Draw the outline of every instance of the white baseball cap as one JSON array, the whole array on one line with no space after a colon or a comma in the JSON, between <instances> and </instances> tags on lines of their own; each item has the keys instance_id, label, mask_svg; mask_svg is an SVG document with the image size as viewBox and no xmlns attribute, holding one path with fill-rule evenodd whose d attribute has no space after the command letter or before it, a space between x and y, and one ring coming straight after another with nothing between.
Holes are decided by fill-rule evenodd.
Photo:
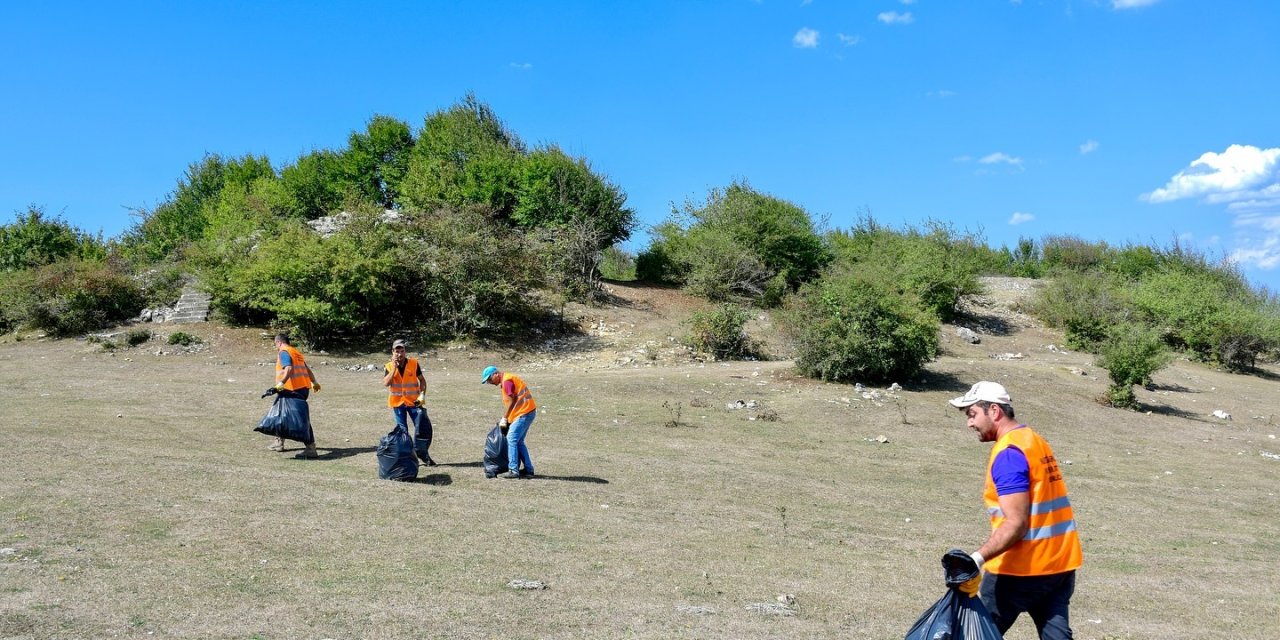
<instances>
[{"instance_id":1,"label":"white baseball cap","mask_svg":"<svg viewBox=\"0 0 1280 640\"><path fill-rule=\"evenodd\" d=\"M1011 399L1006 389L999 383L987 381L980 381L972 386L969 391L960 397L950 400L950 404L958 408L964 409L978 402L986 402L998 404L1011 404Z\"/></svg>"}]
</instances>

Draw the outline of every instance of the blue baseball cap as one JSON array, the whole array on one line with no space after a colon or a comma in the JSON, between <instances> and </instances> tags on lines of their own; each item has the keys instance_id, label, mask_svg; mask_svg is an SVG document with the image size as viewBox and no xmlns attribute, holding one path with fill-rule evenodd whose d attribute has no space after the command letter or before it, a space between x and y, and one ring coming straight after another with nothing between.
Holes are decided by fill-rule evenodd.
<instances>
[{"instance_id":1,"label":"blue baseball cap","mask_svg":"<svg viewBox=\"0 0 1280 640\"><path fill-rule=\"evenodd\" d=\"M482 376L482 384L487 383L489 379L494 373L498 371L497 366L489 366L484 369Z\"/></svg>"}]
</instances>

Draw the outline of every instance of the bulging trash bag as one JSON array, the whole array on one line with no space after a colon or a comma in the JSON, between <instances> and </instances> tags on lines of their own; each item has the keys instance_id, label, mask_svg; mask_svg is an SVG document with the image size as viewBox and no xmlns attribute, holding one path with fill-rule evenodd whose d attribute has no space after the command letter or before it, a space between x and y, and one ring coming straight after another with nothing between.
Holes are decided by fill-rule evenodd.
<instances>
[{"instance_id":1,"label":"bulging trash bag","mask_svg":"<svg viewBox=\"0 0 1280 640\"><path fill-rule=\"evenodd\" d=\"M413 440L405 429L397 425L393 430L381 438L376 449L379 466L379 478L384 479L402 481L410 481L416 478L418 470L418 463L415 457Z\"/></svg>"},{"instance_id":2,"label":"bulging trash bag","mask_svg":"<svg viewBox=\"0 0 1280 640\"><path fill-rule=\"evenodd\" d=\"M501 473L508 471L508 447L505 430L495 425L493 429L488 433L485 444L483 463L484 473L487 478L492 478Z\"/></svg>"},{"instance_id":3,"label":"bulging trash bag","mask_svg":"<svg viewBox=\"0 0 1280 640\"><path fill-rule=\"evenodd\" d=\"M978 575L980 571L965 552L953 548L942 558L947 591L936 603L922 614L905 636L904 640L1002 640L1002 636L980 598L965 593L958 587Z\"/></svg>"},{"instance_id":4,"label":"bulging trash bag","mask_svg":"<svg viewBox=\"0 0 1280 640\"><path fill-rule=\"evenodd\" d=\"M314 441L309 415L309 407L306 400L286 395L280 393L275 399L270 409L254 430L267 435L296 441L306 444Z\"/></svg>"}]
</instances>

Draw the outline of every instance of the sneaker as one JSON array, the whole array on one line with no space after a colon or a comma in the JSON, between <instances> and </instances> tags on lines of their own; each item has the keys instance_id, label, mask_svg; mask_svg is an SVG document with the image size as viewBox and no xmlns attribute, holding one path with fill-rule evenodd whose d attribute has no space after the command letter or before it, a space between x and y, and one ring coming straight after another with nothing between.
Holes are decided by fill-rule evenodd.
<instances>
[{"instance_id":1,"label":"sneaker","mask_svg":"<svg viewBox=\"0 0 1280 640\"><path fill-rule=\"evenodd\" d=\"M314 448L308 448L298 453L293 457L296 459L318 459L318 451Z\"/></svg>"},{"instance_id":2,"label":"sneaker","mask_svg":"<svg viewBox=\"0 0 1280 640\"><path fill-rule=\"evenodd\" d=\"M434 467L439 465L429 456L422 459L422 464L428 467Z\"/></svg>"},{"instance_id":3,"label":"sneaker","mask_svg":"<svg viewBox=\"0 0 1280 640\"><path fill-rule=\"evenodd\" d=\"M526 479L532 479L536 477L533 471L525 470L520 471L520 477Z\"/></svg>"},{"instance_id":4,"label":"sneaker","mask_svg":"<svg viewBox=\"0 0 1280 640\"><path fill-rule=\"evenodd\" d=\"M512 471L507 472L497 476L503 479L518 479L522 476L518 472Z\"/></svg>"},{"instance_id":5,"label":"sneaker","mask_svg":"<svg viewBox=\"0 0 1280 640\"><path fill-rule=\"evenodd\" d=\"M284 450L284 445L283 440L278 439L267 447L268 450L273 451L279 452Z\"/></svg>"}]
</instances>

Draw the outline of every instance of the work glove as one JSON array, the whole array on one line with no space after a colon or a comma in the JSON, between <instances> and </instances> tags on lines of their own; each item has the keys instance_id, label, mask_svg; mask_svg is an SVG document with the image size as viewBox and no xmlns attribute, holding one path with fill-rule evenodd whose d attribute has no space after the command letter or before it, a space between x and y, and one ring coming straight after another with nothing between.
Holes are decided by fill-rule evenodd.
<instances>
[{"instance_id":1,"label":"work glove","mask_svg":"<svg viewBox=\"0 0 1280 640\"><path fill-rule=\"evenodd\" d=\"M265 398L271 395L274 395L278 393L277 389L275 387L271 387L264 391L260 398Z\"/></svg>"},{"instance_id":2,"label":"work glove","mask_svg":"<svg viewBox=\"0 0 1280 640\"><path fill-rule=\"evenodd\" d=\"M420 393L417 397L414 402L415 406L420 407L424 405L425 399L425 393Z\"/></svg>"},{"instance_id":3,"label":"work glove","mask_svg":"<svg viewBox=\"0 0 1280 640\"><path fill-rule=\"evenodd\" d=\"M976 554L968 554L958 549L951 549L943 557L941 561L944 569L945 580L948 587L953 588L971 597L977 596L980 588L982 577L982 570L979 563L980 555Z\"/></svg>"},{"instance_id":4,"label":"work glove","mask_svg":"<svg viewBox=\"0 0 1280 640\"><path fill-rule=\"evenodd\" d=\"M277 392L282 391L286 388L285 387L284 382L277 382L274 388Z\"/></svg>"},{"instance_id":5,"label":"work glove","mask_svg":"<svg viewBox=\"0 0 1280 640\"><path fill-rule=\"evenodd\" d=\"M504 429L508 428L509 424L507 419L505 418L504 418L500 420L498 424L499 428Z\"/></svg>"},{"instance_id":6,"label":"work glove","mask_svg":"<svg viewBox=\"0 0 1280 640\"><path fill-rule=\"evenodd\" d=\"M317 382L313 382L311 386L312 391L318 393L321 391L321 385Z\"/></svg>"}]
</instances>

